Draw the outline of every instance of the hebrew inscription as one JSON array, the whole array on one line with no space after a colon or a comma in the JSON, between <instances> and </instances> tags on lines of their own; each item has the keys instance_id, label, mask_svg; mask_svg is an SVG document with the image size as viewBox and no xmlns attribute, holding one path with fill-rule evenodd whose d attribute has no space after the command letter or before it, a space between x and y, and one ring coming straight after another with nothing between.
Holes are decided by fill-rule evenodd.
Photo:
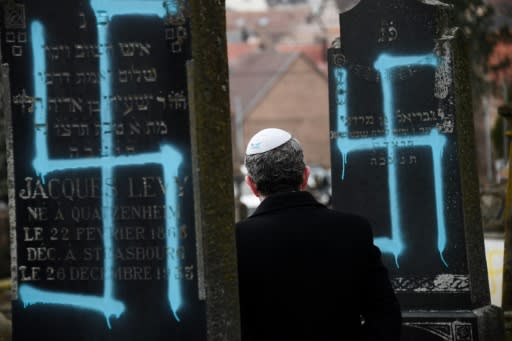
<instances>
[{"instance_id":1,"label":"hebrew inscription","mask_svg":"<svg viewBox=\"0 0 512 341\"><path fill-rule=\"evenodd\" d=\"M469 282L466 254L461 181L461 169L458 152L461 146L458 140L463 132L457 131L456 103L458 96L454 82L455 71L453 29L441 25L441 5L393 0L384 2L362 1L352 9L341 15L341 34L339 47L329 49L331 167L333 186L333 207L340 210L361 214L369 219L374 231L374 241L381 251L395 289L406 308L442 307L451 309L469 304Z\"/></svg>"},{"instance_id":2,"label":"hebrew inscription","mask_svg":"<svg viewBox=\"0 0 512 341\"><path fill-rule=\"evenodd\" d=\"M204 339L204 305L198 297L198 275L192 180L186 65L190 55L190 34L187 5L183 0L143 1L109 0L67 1L53 0L48 4L28 0L2 7L5 22L1 49L11 68L11 106L13 126L15 185L12 199L16 202L16 230L14 276L17 280L14 314L16 340L29 339L48 329L56 341L77 338L76 333L83 333L83 339L124 339L148 337L155 340ZM48 328L48 318L55 314L71 328ZM153 328L149 322L135 331L132 327L142 320L154 321L161 327ZM62 10L63 21L52 20L52 8ZM28 324L33 325L32 329L23 328Z\"/></svg>"}]
</instances>

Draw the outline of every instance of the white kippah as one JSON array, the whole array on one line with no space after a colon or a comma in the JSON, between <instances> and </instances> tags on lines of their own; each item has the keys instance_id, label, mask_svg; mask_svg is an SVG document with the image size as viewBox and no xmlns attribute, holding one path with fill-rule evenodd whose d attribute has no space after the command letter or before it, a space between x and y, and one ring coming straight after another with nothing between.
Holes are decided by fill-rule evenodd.
<instances>
[{"instance_id":1,"label":"white kippah","mask_svg":"<svg viewBox=\"0 0 512 341\"><path fill-rule=\"evenodd\" d=\"M248 143L246 151L246 155L251 155L256 154L263 153L278 147L289 141L292 137L291 134L283 130L275 128L268 128L260 131L253 136Z\"/></svg>"}]
</instances>

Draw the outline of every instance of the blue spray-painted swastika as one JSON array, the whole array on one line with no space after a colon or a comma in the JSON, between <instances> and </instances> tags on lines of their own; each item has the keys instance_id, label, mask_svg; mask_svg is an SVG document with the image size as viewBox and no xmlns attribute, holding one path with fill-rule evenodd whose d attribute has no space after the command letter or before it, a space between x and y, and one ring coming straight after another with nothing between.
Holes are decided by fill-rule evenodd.
<instances>
[{"instance_id":1,"label":"blue spray-painted swastika","mask_svg":"<svg viewBox=\"0 0 512 341\"><path fill-rule=\"evenodd\" d=\"M110 317L118 318L125 310L124 304L114 298L114 247L113 243L114 231L114 190L111 186L115 167L148 165L153 164L161 165L164 179L166 212L165 217L167 250L176 250L179 246L177 209L178 205L178 187L176 183L178 169L182 162L182 154L170 145L161 145L160 151L130 155L115 155L113 147L113 114L110 100L112 92L111 65L111 56L107 47L110 43L108 22L113 16L128 15L156 16L163 18L168 15L177 15L179 10L176 1L96 0L91 0L91 6L96 16L98 35L100 80L100 119L101 155L97 157L70 159L53 159L49 157L47 140L48 126L48 101L45 77L47 64L44 51L45 39L44 26L36 20L31 25L31 35L34 69L34 87L35 107L34 117L35 139L35 155L33 166L37 174L44 180L49 173L96 168L101 169L102 194L101 198L103 227L104 267L104 285L103 296L75 294L42 290L27 284L20 285L19 296L25 307L35 304L55 304L96 311L104 314L110 329ZM173 316L179 321L178 312L183 303L180 277L172 275L180 267L178 257L167 256L168 299Z\"/></svg>"},{"instance_id":2,"label":"blue spray-painted swastika","mask_svg":"<svg viewBox=\"0 0 512 341\"><path fill-rule=\"evenodd\" d=\"M392 78L392 73L396 68L408 66L417 66L436 67L439 59L433 54L410 56L394 56L382 53L374 63L374 68L380 73L385 121L387 125L384 136L367 138L349 138L349 128L344 119L348 115L347 92L348 87L347 80L347 70L341 67L333 68L336 85L337 121L337 128L339 135L337 142L337 146L342 156L342 181L346 176L345 172L349 153L356 151L368 151L378 149L386 149L389 160L396 160L395 154L398 148L430 147L432 151L433 169L437 223L437 246L442 262L447 266L443 253L447 245L445 215L443 207L444 201L442 171L441 165L446 141L446 137L442 135L434 128L426 135L394 135L394 116L395 109ZM398 258L406 247L402 235L403 227L401 221L401 201L397 178L397 162L389 162L387 166L388 170L388 183L391 223L391 237L380 237L375 239L375 244L384 252L393 254L398 267Z\"/></svg>"}]
</instances>

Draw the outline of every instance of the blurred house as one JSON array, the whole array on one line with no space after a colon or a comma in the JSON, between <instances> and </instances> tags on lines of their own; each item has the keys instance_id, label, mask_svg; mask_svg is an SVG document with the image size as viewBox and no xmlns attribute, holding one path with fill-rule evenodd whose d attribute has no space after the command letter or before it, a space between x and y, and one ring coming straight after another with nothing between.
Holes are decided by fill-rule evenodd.
<instances>
[{"instance_id":1,"label":"blurred house","mask_svg":"<svg viewBox=\"0 0 512 341\"><path fill-rule=\"evenodd\" d=\"M239 43L253 43L258 42L261 48L273 48L279 44L313 44L321 42L329 43L339 35L339 13L334 0L324 0L320 4L298 3L288 2L271 6L264 10L235 10L228 7L226 12L228 44Z\"/></svg>"},{"instance_id":2,"label":"blurred house","mask_svg":"<svg viewBox=\"0 0 512 341\"><path fill-rule=\"evenodd\" d=\"M226 16L230 73L230 88L234 149L234 164L235 174L239 172L245 145L252 134L265 127L277 127L292 131L303 142L308 163L327 168L330 166L329 145L329 119L326 51L334 37L339 35L339 19L335 0L275 0L267 2L268 7L259 11L246 9L234 10L234 6L227 6Z\"/></svg>"},{"instance_id":3,"label":"blurred house","mask_svg":"<svg viewBox=\"0 0 512 341\"><path fill-rule=\"evenodd\" d=\"M259 199L253 195L243 181L243 157L248 139L258 130L268 127L277 127L291 131L303 144L308 164L313 166L310 187L311 192L323 203L328 204L330 200L330 186L329 117L326 51L331 42L339 33L339 24L338 13L334 0L269 0L267 10L238 9L228 6L226 14L230 76L230 90L232 121L233 163L235 177L236 219L240 219L252 213L259 203Z\"/></svg>"},{"instance_id":4,"label":"blurred house","mask_svg":"<svg viewBox=\"0 0 512 341\"><path fill-rule=\"evenodd\" d=\"M328 88L327 77L309 58L299 52L282 52L271 50L265 50L247 54L230 64L230 91L234 148L234 167L235 173L239 173L243 160L245 146L252 135L261 129L269 127L281 128L292 132L303 144L306 157L308 164L318 165L326 168L330 168Z\"/></svg>"},{"instance_id":5,"label":"blurred house","mask_svg":"<svg viewBox=\"0 0 512 341\"><path fill-rule=\"evenodd\" d=\"M311 61L315 64L318 69L327 75L328 68L327 61L327 49L328 47L325 41L320 42L315 44L280 44L275 47L276 50L280 52L300 52Z\"/></svg>"},{"instance_id":6,"label":"blurred house","mask_svg":"<svg viewBox=\"0 0 512 341\"><path fill-rule=\"evenodd\" d=\"M296 27L305 22L312 11L308 6L298 5L296 6L270 8L264 11L234 11L228 10L226 13L226 19L228 44L241 42L252 43L257 41L262 48L271 48L284 39L294 39L295 31Z\"/></svg>"},{"instance_id":7,"label":"blurred house","mask_svg":"<svg viewBox=\"0 0 512 341\"><path fill-rule=\"evenodd\" d=\"M228 10L245 11L264 11L268 9L268 5L266 0L226 0L226 9Z\"/></svg>"},{"instance_id":8,"label":"blurred house","mask_svg":"<svg viewBox=\"0 0 512 341\"><path fill-rule=\"evenodd\" d=\"M243 160L246 145L251 136L261 129L269 127L281 128L292 132L301 142L304 148L307 163L313 167L309 185L312 193L323 203L330 204L330 171L328 87L326 73L321 71L311 59L301 52L281 52L273 50L255 50L239 54L238 49L230 49L239 57L230 59L230 88L233 152L234 182L236 205L235 209L237 221L251 214L259 204L259 199L253 195L243 181Z\"/></svg>"}]
</instances>

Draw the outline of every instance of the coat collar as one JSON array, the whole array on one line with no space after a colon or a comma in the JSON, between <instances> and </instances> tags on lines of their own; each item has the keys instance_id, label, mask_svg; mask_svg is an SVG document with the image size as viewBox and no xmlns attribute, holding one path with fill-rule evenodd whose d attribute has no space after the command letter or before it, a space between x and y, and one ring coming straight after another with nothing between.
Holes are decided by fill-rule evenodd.
<instances>
[{"instance_id":1,"label":"coat collar","mask_svg":"<svg viewBox=\"0 0 512 341\"><path fill-rule=\"evenodd\" d=\"M308 192L304 191L299 191L297 192L285 192L273 194L265 198L260 204L255 211L251 216L252 217L268 213L272 211L297 207L306 206L310 206L325 207L325 206L317 202L315 198Z\"/></svg>"}]
</instances>

